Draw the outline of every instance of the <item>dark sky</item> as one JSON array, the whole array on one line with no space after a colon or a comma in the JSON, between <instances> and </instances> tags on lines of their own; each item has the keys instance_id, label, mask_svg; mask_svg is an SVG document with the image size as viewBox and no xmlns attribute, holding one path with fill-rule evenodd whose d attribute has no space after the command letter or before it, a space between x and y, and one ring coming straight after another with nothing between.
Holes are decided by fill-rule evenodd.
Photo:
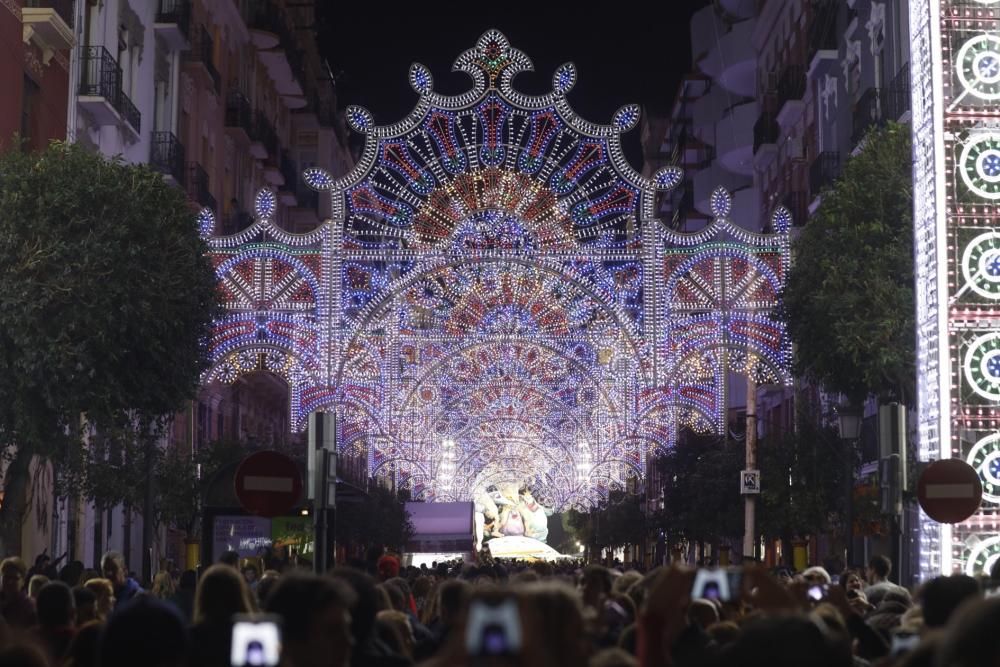
<instances>
[{"instance_id":1,"label":"dark sky","mask_svg":"<svg viewBox=\"0 0 1000 667\"><path fill-rule=\"evenodd\" d=\"M497 28L533 61L536 71L516 76L514 87L530 93L548 92L555 67L570 60L577 65L578 81L569 98L576 111L589 120L607 125L617 107L636 102L662 114L669 110L680 77L690 69L689 20L694 10L705 4L704 0L660 0L647 3L607 2L559 2L560 9L541 1L533 3L471 2L449 4L432 0L401 5L370 0L317 0L320 47L337 77L339 105L358 104L369 108L378 124L388 124L402 118L413 106L417 97L405 80L410 63L417 61L431 68L437 91L456 94L470 88L466 74L450 72L454 59L490 27ZM638 131L632 130L630 157L636 159Z\"/></svg>"}]
</instances>

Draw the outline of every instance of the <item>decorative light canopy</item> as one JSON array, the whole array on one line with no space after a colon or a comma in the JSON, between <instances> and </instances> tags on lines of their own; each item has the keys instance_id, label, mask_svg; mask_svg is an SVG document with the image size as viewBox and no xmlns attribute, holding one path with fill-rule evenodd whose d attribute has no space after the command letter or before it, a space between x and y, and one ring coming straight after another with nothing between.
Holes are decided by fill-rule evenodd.
<instances>
[{"instance_id":1,"label":"decorative light canopy","mask_svg":"<svg viewBox=\"0 0 1000 667\"><path fill-rule=\"evenodd\" d=\"M348 124L366 138L358 166L339 179L316 167L304 171L305 183L331 197L332 219L306 235L287 234L274 223L277 200L269 190L257 195L255 223L235 236L210 238L227 314L216 323L208 381L231 381L242 373L268 369L286 378L292 388L292 422L302 429L311 410L337 410L341 453L366 459L370 475L389 475L419 498L468 500L491 483L528 485L544 507L587 507L644 474L647 454L672 446L680 423L704 430L722 429L728 375L753 372L762 382L788 382L789 345L783 324L772 318L787 270L789 214L781 208L772 221L773 234L755 234L730 223L731 196L722 188L713 194L713 223L693 236L667 230L654 217L657 193L679 186L683 175L678 167L666 167L647 178L631 169L621 152L621 134L638 125L639 107L623 106L606 126L578 118L564 97L577 78L572 63L556 68L551 94L530 97L512 88L512 78L533 65L498 32L490 30L454 64L474 85L458 97L435 93L432 74L419 63L409 68L409 83L420 96L414 111L395 125L377 126L370 111L354 106L347 110Z\"/></svg>"}]
</instances>

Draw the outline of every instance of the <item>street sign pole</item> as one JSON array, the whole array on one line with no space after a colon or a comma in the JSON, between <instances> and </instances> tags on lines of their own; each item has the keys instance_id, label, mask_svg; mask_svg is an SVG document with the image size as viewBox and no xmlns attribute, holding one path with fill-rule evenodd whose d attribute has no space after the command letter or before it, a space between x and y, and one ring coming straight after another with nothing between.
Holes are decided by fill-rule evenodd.
<instances>
[{"instance_id":1,"label":"street sign pole","mask_svg":"<svg viewBox=\"0 0 1000 667\"><path fill-rule=\"evenodd\" d=\"M335 419L333 413L315 412L309 416L309 442L310 486L314 512L314 571L319 574L325 573L328 565L335 559L336 549L335 525L336 455L336 430Z\"/></svg>"},{"instance_id":2,"label":"street sign pole","mask_svg":"<svg viewBox=\"0 0 1000 667\"><path fill-rule=\"evenodd\" d=\"M746 473L754 473L757 468L757 447L756 402L757 386L751 370L747 378L746 419L746 471L744 471L744 479L743 486L746 487ZM743 552L744 558L756 558L755 522L755 511L756 495L759 491L759 482L756 491L748 493L744 491L745 517Z\"/></svg>"}]
</instances>

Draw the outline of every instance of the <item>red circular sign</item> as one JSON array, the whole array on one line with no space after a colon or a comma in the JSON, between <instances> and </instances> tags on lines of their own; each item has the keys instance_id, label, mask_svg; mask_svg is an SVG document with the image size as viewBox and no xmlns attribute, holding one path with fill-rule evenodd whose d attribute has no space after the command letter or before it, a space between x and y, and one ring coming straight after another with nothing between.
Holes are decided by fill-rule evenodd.
<instances>
[{"instance_id":1,"label":"red circular sign","mask_svg":"<svg viewBox=\"0 0 1000 667\"><path fill-rule=\"evenodd\" d=\"M252 514L265 517L275 517L289 513L300 502L302 493L302 480L299 468L291 459L280 453L272 451L261 451L250 455L243 460L237 469L234 480L235 492L243 509Z\"/></svg>"},{"instance_id":2,"label":"red circular sign","mask_svg":"<svg viewBox=\"0 0 1000 667\"><path fill-rule=\"evenodd\" d=\"M919 504L930 518L940 523L959 523L969 518L979 509L982 499L983 489L980 477L974 468L961 459L944 459L929 464L919 478L917 489Z\"/></svg>"}]
</instances>

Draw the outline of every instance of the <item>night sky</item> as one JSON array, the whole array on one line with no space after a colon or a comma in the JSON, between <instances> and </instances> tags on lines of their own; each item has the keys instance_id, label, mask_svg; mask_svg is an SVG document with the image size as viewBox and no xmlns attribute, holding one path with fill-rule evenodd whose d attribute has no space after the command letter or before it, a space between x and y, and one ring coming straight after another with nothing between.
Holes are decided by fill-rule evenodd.
<instances>
[{"instance_id":1,"label":"night sky","mask_svg":"<svg viewBox=\"0 0 1000 667\"><path fill-rule=\"evenodd\" d=\"M316 0L320 46L337 80L339 106L359 104L371 110L378 124L388 124L403 118L417 99L406 80L409 65L415 61L428 66L435 77L435 90L453 95L471 87L466 74L450 72L454 59L489 28L497 28L535 63L535 71L521 74L514 79L514 87L530 94L551 91L551 77L556 67L569 60L577 64L578 81L568 98L578 113L589 120L607 125L616 109L627 103L638 103L655 112L668 113L680 78L691 69L689 24L691 15L705 0L662 0L652 3L586 3L590 6L604 4L608 9L601 15L581 9L585 3L561 3L562 11L538 2L531 4L493 3L413 3L406 6L369 0L350 3L334 0ZM630 160L638 167L638 129L626 136Z\"/></svg>"}]
</instances>

